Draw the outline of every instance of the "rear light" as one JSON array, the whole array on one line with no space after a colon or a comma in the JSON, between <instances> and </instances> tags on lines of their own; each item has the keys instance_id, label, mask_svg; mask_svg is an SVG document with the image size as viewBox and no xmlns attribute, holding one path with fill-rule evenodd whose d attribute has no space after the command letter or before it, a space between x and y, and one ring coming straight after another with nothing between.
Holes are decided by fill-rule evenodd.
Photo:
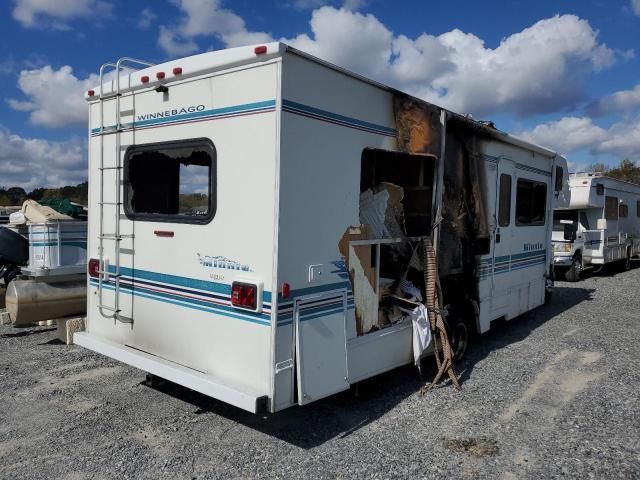
<instances>
[{"instance_id":1,"label":"rear light","mask_svg":"<svg viewBox=\"0 0 640 480\"><path fill-rule=\"evenodd\" d=\"M256 285L239 282L233 282L232 284L231 299L232 305L236 307L252 310L257 310L257 296L258 288Z\"/></svg>"},{"instance_id":2,"label":"rear light","mask_svg":"<svg viewBox=\"0 0 640 480\"><path fill-rule=\"evenodd\" d=\"M89 260L88 265L88 275L93 278L95 278L99 277L100 273L100 261L97 259L93 258Z\"/></svg>"},{"instance_id":3,"label":"rear light","mask_svg":"<svg viewBox=\"0 0 640 480\"><path fill-rule=\"evenodd\" d=\"M140 79L142 83L148 83L149 81L149 76L142 76L141 79Z\"/></svg>"},{"instance_id":4,"label":"rear light","mask_svg":"<svg viewBox=\"0 0 640 480\"><path fill-rule=\"evenodd\" d=\"M174 75L178 75L182 74L182 68L180 67L174 67L173 70L172 69Z\"/></svg>"},{"instance_id":5,"label":"rear light","mask_svg":"<svg viewBox=\"0 0 640 480\"><path fill-rule=\"evenodd\" d=\"M254 52L257 55L259 55L267 53L267 47L264 45L259 46L255 47Z\"/></svg>"},{"instance_id":6,"label":"rear light","mask_svg":"<svg viewBox=\"0 0 640 480\"><path fill-rule=\"evenodd\" d=\"M87 94L88 94L89 97L93 97L95 95L95 91L93 90L88 90Z\"/></svg>"},{"instance_id":7,"label":"rear light","mask_svg":"<svg viewBox=\"0 0 640 480\"><path fill-rule=\"evenodd\" d=\"M156 78L159 79L164 79L165 77L165 73L162 71L156 73Z\"/></svg>"}]
</instances>

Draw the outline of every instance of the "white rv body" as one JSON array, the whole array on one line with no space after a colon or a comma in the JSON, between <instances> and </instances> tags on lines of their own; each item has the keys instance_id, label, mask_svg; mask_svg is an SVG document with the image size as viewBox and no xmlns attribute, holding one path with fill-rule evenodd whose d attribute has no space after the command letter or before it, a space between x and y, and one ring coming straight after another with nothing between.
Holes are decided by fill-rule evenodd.
<instances>
[{"instance_id":1,"label":"white rv body","mask_svg":"<svg viewBox=\"0 0 640 480\"><path fill-rule=\"evenodd\" d=\"M573 268L579 273L582 269L594 266L600 266L619 261L627 262L631 258L640 254L640 186L605 176L600 173L578 173L570 175L569 181L570 193L570 204L566 207L557 209L554 215L554 230L552 235L554 250L554 267L565 272Z\"/></svg>"},{"instance_id":2,"label":"white rv body","mask_svg":"<svg viewBox=\"0 0 640 480\"><path fill-rule=\"evenodd\" d=\"M121 97L114 97L115 81L106 82L88 99L90 112L89 165L89 258L102 258L101 274L89 283L86 333L76 334L75 343L252 412L265 408L272 412L321 398L349 388L351 384L413 361L411 324L406 322L359 336L357 332L354 293L338 244L348 226L359 225L361 162L365 149L393 152L398 149L392 99L398 92L318 60L280 43L268 44L264 54L250 46L207 53L140 70L119 78ZM567 196L566 161L551 151L479 125L491 136L479 143L483 151L489 234L485 253L475 257L478 300L477 331L486 332L495 319L511 319L542 304L551 282L551 234L553 205ZM193 140L212 146L212 216L201 223L175 223L168 219L137 218L126 211L127 173L121 171L132 151ZM544 193L541 217L524 226L515 215L520 185ZM233 307L230 296L233 281L256 285L260 293L255 311ZM510 178L507 219L499 226L497 210L501 174ZM165 72L165 79L156 80L157 72ZM443 120L454 114L441 110ZM155 91L160 84L169 92Z\"/></svg>"}]
</instances>

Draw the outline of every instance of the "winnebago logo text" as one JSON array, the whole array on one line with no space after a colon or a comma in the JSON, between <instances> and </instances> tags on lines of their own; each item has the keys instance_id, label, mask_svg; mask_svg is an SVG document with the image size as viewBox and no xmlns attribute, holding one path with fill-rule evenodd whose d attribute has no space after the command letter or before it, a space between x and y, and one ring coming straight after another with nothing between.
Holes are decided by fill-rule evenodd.
<instances>
[{"instance_id":1,"label":"winnebago logo text","mask_svg":"<svg viewBox=\"0 0 640 480\"><path fill-rule=\"evenodd\" d=\"M185 107L178 109L167 110L162 112L149 113L141 115L137 115L137 121L142 121L159 118L163 118L180 115L191 113L200 112L205 110L205 105L199 105L195 106L191 106Z\"/></svg>"},{"instance_id":2,"label":"winnebago logo text","mask_svg":"<svg viewBox=\"0 0 640 480\"><path fill-rule=\"evenodd\" d=\"M238 270L248 272L253 271L249 265L244 265L239 262L227 258L223 256L203 256L197 252L198 260L201 266L206 267L226 269L233 270Z\"/></svg>"}]
</instances>

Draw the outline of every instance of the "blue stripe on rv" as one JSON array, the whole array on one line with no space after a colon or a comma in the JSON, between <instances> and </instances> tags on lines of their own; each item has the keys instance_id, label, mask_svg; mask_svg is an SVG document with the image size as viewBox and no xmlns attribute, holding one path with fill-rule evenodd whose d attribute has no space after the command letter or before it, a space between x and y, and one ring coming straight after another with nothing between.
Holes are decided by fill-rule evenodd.
<instances>
[{"instance_id":1,"label":"blue stripe on rv","mask_svg":"<svg viewBox=\"0 0 640 480\"><path fill-rule=\"evenodd\" d=\"M177 115L172 115L159 118L136 121L123 125L123 129L138 127L142 127L154 125L179 123L196 119L216 118L239 114L259 113L267 111L275 108L275 100L266 100L264 101L254 102L245 104L230 106ZM93 128L90 133L95 134L100 133L100 128ZM115 126L108 126L104 130L115 129Z\"/></svg>"}]
</instances>

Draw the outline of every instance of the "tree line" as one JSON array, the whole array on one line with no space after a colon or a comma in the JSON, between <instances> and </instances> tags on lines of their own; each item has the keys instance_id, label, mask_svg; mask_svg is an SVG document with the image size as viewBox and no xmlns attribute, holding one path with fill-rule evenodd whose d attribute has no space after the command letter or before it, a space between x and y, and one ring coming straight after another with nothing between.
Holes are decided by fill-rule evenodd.
<instances>
[{"instance_id":1,"label":"tree line","mask_svg":"<svg viewBox=\"0 0 640 480\"><path fill-rule=\"evenodd\" d=\"M42 200L66 198L72 201L83 205L87 205L88 193L88 182L84 182L74 186L67 186L59 188L37 188L27 193L22 187L0 187L0 206L20 206L26 199L30 199L38 201Z\"/></svg>"},{"instance_id":2,"label":"tree line","mask_svg":"<svg viewBox=\"0 0 640 480\"><path fill-rule=\"evenodd\" d=\"M606 175L606 176L633 183L640 184L640 166L638 163L628 159L623 159L617 167L610 167L601 163L597 163L591 166L591 171L596 172L600 172Z\"/></svg>"}]
</instances>

